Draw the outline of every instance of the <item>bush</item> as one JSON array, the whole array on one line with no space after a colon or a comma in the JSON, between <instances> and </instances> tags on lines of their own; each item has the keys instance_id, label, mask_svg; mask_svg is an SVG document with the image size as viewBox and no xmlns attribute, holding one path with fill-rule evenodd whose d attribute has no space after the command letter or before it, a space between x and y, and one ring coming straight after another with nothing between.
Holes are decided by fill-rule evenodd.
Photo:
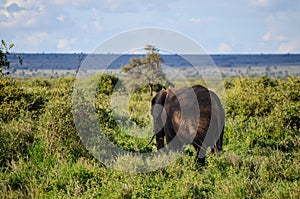
<instances>
[{"instance_id":1,"label":"bush","mask_svg":"<svg viewBox=\"0 0 300 199\"><path fill-rule=\"evenodd\" d=\"M240 78L233 80L232 84L228 83L226 84L228 89L226 92L227 95L226 100L226 107L227 115L232 117L239 116L243 116L247 118L252 117L260 116L264 116L270 114L273 109L275 104L282 100L282 96L278 96L278 93L275 86L277 84L276 80L272 80L266 77L256 79L244 78Z\"/></svg>"},{"instance_id":2,"label":"bush","mask_svg":"<svg viewBox=\"0 0 300 199\"><path fill-rule=\"evenodd\" d=\"M111 95L113 92L114 88L117 84L119 80L119 78L113 75L107 74L102 74L97 81L97 93L101 93L107 95Z\"/></svg>"},{"instance_id":3,"label":"bush","mask_svg":"<svg viewBox=\"0 0 300 199\"><path fill-rule=\"evenodd\" d=\"M46 100L45 97L44 92L40 90L36 90L36 88L23 88L22 83L16 81L10 78L2 78L0 81L0 118L3 122L7 122L13 119L16 119L25 114L31 114L33 118L38 115L43 108Z\"/></svg>"},{"instance_id":4,"label":"bush","mask_svg":"<svg viewBox=\"0 0 300 199\"><path fill-rule=\"evenodd\" d=\"M227 89L226 103L227 117L227 123L235 128L228 131L232 132L239 131L239 134L232 137L236 142L249 143L243 146L248 147L271 148L275 150L281 150L287 152L297 150L300 146L298 133L300 128L300 100L294 100L299 98L299 93L300 83L299 79L290 77L286 80L275 80L265 77L255 79L245 78L234 79L231 84L232 86Z\"/></svg>"}]
</instances>

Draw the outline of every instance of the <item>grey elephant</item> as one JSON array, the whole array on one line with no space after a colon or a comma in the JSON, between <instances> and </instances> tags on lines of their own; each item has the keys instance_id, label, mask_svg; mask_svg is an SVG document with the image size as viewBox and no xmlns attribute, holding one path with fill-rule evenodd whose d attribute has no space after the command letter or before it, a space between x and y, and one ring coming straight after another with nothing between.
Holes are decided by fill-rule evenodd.
<instances>
[{"instance_id":1,"label":"grey elephant","mask_svg":"<svg viewBox=\"0 0 300 199\"><path fill-rule=\"evenodd\" d=\"M151 113L154 122L153 135L149 143L153 141L154 137L156 137L156 146L158 150L164 147L164 142L165 138L169 149L174 150L181 150L184 145L191 144L194 146L197 152L197 161L201 164L205 163L206 148L211 147L213 152L222 150L222 142L223 138L225 117L224 110L218 97L215 93L200 85L195 85L195 86L183 88L175 88L159 91L152 100Z\"/></svg>"}]
</instances>

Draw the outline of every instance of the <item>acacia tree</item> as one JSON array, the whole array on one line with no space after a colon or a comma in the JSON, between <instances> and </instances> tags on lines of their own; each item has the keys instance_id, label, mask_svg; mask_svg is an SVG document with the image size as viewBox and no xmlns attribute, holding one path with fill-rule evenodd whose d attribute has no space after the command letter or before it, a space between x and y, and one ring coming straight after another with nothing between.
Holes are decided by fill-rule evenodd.
<instances>
[{"instance_id":1,"label":"acacia tree","mask_svg":"<svg viewBox=\"0 0 300 199\"><path fill-rule=\"evenodd\" d=\"M151 45L146 45L145 49L146 53L145 57L132 57L129 62L129 63L121 67L121 71L130 75L131 79L137 80L145 83L148 84L151 97L153 94L153 84L157 82L162 82L160 81L165 80L165 75L162 70L161 65L163 61L160 56L159 51L158 49Z\"/></svg>"},{"instance_id":2,"label":"acacia tree","mask_svg":"<svg viewBox=\"0 0 300 199\"><path fill-rule=\"evenodd\" d=\"M9 71L6 71L9 69L10 65L10 61L8 60L8 56L10 53L11 48L15 47L14 46L14 44L10 44L9 47L4 40L1 40L0 51L0 77L4 76L9 74ZM23 61L20 56L18 56L19 62L19 64L23 65Z\"/></svg>"},{"instance_id":3,"label":"acacia tree","mask_svg":"<svg viewBox=\"0 0 300 199\"><path fill-rule=\"evenodd\" d=\"M9 69L10 63L8 60L9 51L14 45L15 44L10 44L8 47L4 40L1 40L0 53L0 76L2 76L8 74L8 72L4 72L4 71Z\"/></svg>"}]
</instances>

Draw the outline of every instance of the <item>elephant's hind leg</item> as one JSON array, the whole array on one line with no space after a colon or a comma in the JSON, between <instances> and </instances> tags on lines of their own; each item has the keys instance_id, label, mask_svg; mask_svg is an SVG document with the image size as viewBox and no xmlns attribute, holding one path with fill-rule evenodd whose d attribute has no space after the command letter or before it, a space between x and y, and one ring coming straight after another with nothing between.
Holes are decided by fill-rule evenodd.
<instances>
[{"instance_id":1,"label":"elephant's hind leg","mask_svg":"<svg viewBox=\"0 0 300 199\"><path fill-rule=\"evenodd\" d=\"M223 149L222 148L223 142L224 128L224 126L221 132L220 136L216 144L217 151L222 151Z\"/></svg>"},{"instance_id":2,"label":"elephant's hind leg","mask_svg":"<svg viewBox=\"0 0 300 199\"><path fill-rule=\"evenodd\" d=\"M193 145L195 148L197 152L197 156L196 159L197 163L201 166L204 166L205 164L206 149L203 147L195 143L193 143Z\"/></svg>"},{"instance_id":3,"label":"elephant's hind leg","mask_svg":"<svg viewBox=\"0 0 300 199\"><path fill-rule=\"evenodd\" d=\"M223 128L219 137L216 143L211 149L212 153L219 152L220 152L224 149L222 149L223 141L224 128Z\"/></svg>"}]
</instances>

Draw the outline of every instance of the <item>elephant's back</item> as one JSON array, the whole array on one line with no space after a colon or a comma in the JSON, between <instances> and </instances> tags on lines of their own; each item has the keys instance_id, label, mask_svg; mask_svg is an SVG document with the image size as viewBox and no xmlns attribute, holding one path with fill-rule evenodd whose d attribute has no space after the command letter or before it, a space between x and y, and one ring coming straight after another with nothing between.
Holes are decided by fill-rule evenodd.
<instances>
[{"instance_id":1,"label":"elephant's back","mask_svg":"<svg viewBox=\"0 0 300 199\"><path fill-rule=\"evenodd\" d=\"M211 103L212 99L211 98L210 91L206 88L203 86L199 85L195 85L195 86L183 88L173 88L168 90L168 92L167 99L165 103L165 107L172 113L176 111L183 112L181 111L196 112L201 112L201 114L205 114L210 113L211 109Z\"/></svg>"}]
</instances>

